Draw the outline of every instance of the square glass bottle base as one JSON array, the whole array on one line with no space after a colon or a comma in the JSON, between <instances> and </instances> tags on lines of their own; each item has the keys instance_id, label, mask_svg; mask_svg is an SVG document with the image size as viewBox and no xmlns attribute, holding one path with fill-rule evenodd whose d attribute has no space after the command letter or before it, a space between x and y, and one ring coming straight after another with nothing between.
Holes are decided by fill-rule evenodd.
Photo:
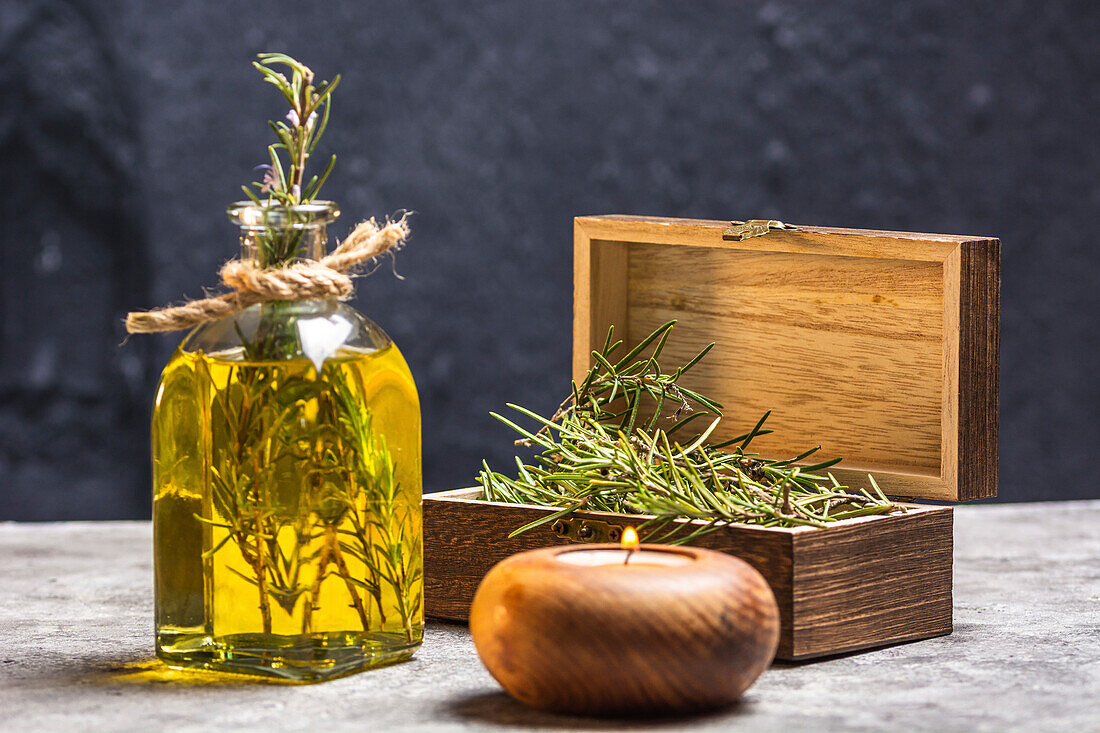
<instances>
[{"instance_id":1,"label":"square glass bottle base","mask_svg":"<svg viewBox=\"0 0 1100 733\"><path fill-rule=\"evenodd\" d=\"M171 667L182 669L201 669L261 676L292 682L318 682L410 659L422 643L419 636L411 640L403 634L325 633L302 635L246 634L221 636L163 631L157 634L157 656Z\"/></svg>"}]
</instances>

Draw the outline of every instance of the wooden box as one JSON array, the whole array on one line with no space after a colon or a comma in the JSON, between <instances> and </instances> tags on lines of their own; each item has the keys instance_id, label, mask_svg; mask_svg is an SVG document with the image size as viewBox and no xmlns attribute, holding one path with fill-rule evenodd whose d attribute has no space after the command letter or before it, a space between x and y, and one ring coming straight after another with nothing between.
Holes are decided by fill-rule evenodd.
<instances>
[{"instance_id":1,"label":"wooden box","mask_svg":"<svg viewBox=\"0 0 1100 733\"><path fill-rule=\"evenodd\" d=\"M844 456L833 475L856 488L866 486L869 471L887 494L910 501L974 499L996 495L1000 242L990 238L802 227L775 231L742 241L723 239L728 222L617 216L576 218L574 244L574 377L585 374L611 323L630 346L671 318L679 319L663 355L668 364L683 362L712 340L718 344L684 383L724 404L724 419L711 439L717 442L747 430L770 408L772 434L757 438L752 448L767 457L787 457L821 444L823 456ZM909 503L907 513L844 520L823 528L766 528L734 524L705 536L694 544L733 553L754 565L772 585L781 613L780 659L805 659L951 633L952 590L952 509ZM424 496L426 611L436 619L465 620L479 580L496 562L518 551L571 541L562 535L605 541L640 517L592 512L509 539L508 533L551 509L480 501L478 489L463 489Z\"/></svg>"}]
</instances>

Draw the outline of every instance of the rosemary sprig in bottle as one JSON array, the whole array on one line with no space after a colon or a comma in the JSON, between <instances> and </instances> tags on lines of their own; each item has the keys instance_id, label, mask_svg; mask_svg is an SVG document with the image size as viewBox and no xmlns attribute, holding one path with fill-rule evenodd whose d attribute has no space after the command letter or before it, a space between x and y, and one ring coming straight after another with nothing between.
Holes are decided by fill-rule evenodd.
<instances>
[{"instance_id":1,"label":"rosemary sprig in bottle","mask_svg":"<svg viewBox=\"0 0 1100 733\"><path fill-rule=\"evenodd\" d=\"M638 529L645 541L681 544L730 523L770 526L825 526L828 522L870 514L885 514L903 510L884 495L871 476L872 492L851 490L823 471L839 462L838 458L797 466L819 450L819 446L787 460L768 460L746 451L755 437L773 432L764 428L769 411L747 433L711 446L706 442L722 420L721 404L680 384L681 377L701 361L715 344L710 344L685 364L667 373L657 361L674 326L670 320L621 357L616 354L623 342L614 340L613 326L601 350L592 352L594 365L549 419L511 403L509 407L536 422L538 429L528 429L498 414L490 413L522 436L515 444L540 449L531 465L516 458L517 474L513 479L484 465L478 477L485 500L561 508L512 532L513 536L584 509L648 516ZM677 441L679 435L691 436L684 445Z\"/></svg>"},{"instance_id":2,"label":"rosemary sprig in bottle","mask_svg":"<svg viewBox=\"0 0 1100 733\"><path fill-rule=\"evenodd\" d=\"M331 156L323 172L306 180L307 165L328 124L333 94L341 76L314 85L315 73L300 61L281 53L262 53L253 65L279 92L290 106L284 120L267 122L277 138L267 149L269 162L255 167L263 171L262 180L241 188L261 212L263 228L253 239L254 255L259 265L266 268L286 267L301 254L305 230L302 226L317 212L308 211L306 205L313 203L334 168L336 156ZM260 305L261 315L257 329L254 350L265 359L284 359L299 349L298 332L284 316L292 308L283 302L273 301ZM286 67L289 78L275 67Z\"/></svg>"}]
</instances>

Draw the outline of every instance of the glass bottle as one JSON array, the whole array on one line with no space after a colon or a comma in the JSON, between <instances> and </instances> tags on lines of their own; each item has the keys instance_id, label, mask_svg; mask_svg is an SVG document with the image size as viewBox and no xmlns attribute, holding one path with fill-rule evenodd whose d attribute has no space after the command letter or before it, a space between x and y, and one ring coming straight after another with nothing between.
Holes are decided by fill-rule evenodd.
<instances>
[{"instance_id":1,"label":"glass bottle","mask_svg":"<svg viewBox=\"0 0 1100 733\"><path fill-rule=\"evenodd\" d=\"M264 303L191 330L166 366L157 391L152 426L154 536L157 655L169 664L266 675L299 681L319 680L409 658L420 645L423 629L420 420L417 392L404 358L388 336L366 317L336 299ZM274 210L245 202L230 207L229 216L241 229L242 256L261 262L319 259L325 253L327 225L340 214L330 201Z\"/></svg>"}]
</instances>

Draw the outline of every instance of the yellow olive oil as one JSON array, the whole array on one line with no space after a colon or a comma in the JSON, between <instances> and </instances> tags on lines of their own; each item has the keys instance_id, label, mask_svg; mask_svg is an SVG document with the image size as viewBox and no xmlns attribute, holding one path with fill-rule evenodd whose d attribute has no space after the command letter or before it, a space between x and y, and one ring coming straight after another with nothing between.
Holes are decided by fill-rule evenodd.
<instances>
[{"instance_id":1,"label":"yellow olive oil","mask_svg":"<svg viewBox=\"0 0 1100 733\"><path fill-rule=\"evenodd\" d=\"M250 360L244 348L211 354L178 350L163 372L152 421L157 654L172 665L259 673L300 681L321 679L406 658L420 645L423 628L420 423L419 408L412 377L396 345L374 351L340 350L317 367L310 359Z\"/></svg>"}]
</instances>

